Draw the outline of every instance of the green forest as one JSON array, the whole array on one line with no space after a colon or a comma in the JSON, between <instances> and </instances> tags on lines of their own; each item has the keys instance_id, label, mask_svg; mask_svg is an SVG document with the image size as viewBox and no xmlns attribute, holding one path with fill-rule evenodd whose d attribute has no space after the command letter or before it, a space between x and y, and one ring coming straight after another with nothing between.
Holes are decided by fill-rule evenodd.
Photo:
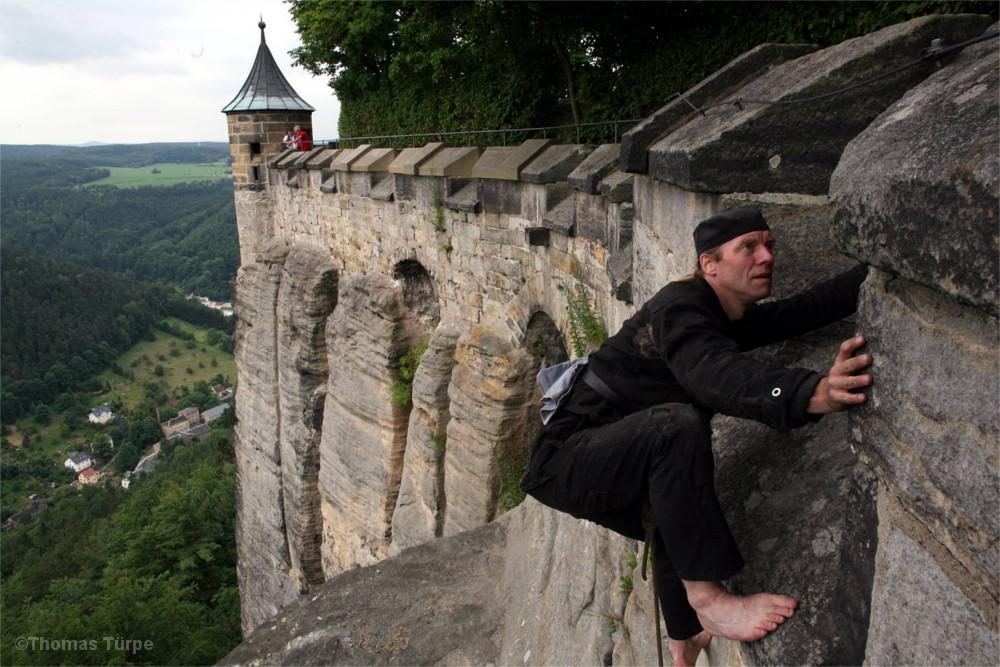
<instances>
[{"instance_id":1,"label":"green forest","mask_svg":"<svg viewBox=\"0 0 1000 667\"><path fill-rule=\"evenodd\" d=\"M665 1L647 2L459 2L291 0L291 10L303 45L293 52L297 64L317 75L327 76L341 103L339 134L347 137L552 126L644 118L662 106L672 94L687 90L734 58L763 42L832 44L926 14L970 12L999 15L997 2L958 1L756 2ZM612 142L612 128L587 128L582 137L588 142ZM477 143L500 142L500 135L479 135Z\"/></svg>"},{"instance_id":2,"label":"green forest","mask_svg":"<svg viewBox=\"0 0 1000 667\"><path fill-rule=\"evenodd\" d=\"M97 390L86 381L107 368L136 342L149 338L164 318L172 316L188 322L232 333L232 320L185 298L172 287L141 283L106 272L31 254L23 254L0 247L0 366L3 388L0 397L0 417L6 424L37 410L39 405L52 405L62 393L76 389Z\"/></svg>"},{"instance_id":3,"label":"green forest","mask_svg":"<svg viewBox=\"0 0 1000 667\"><path fill-rule=\"evenodd\" d=\"M43 511L35 522L3 534L0 538L4 630L0 644L0 664L147 665L186 665L213 664L241 640L236 567L233 439L231 429L214 428L208 440L163 447L158 467L126 490L117 485L92 486L64 496ZM56 649L17 641L29 637L71 640ZM104 642L104 637L140 640L141 650L124 649L122 642ZM94 641L94 645L73 645L78 637Z\"/></svg>"},{"instance_id":4,"label":"green forest","mask_svg":"<svg viewBox=\"0 0 1000 667\"><path fill-rule=\"evenodd\" d=\"M236 578L233 440L234 398L204 441L163 441L159 423L189 405L203 411L220 403L211 385L233 386L232 343L233 319L185 297L187 292L230 301L239 255L230 179L131 189L90 186L118 168L142 169L155 165L217 166L229 162L227 143L78 147L0 146L0 342L0 472L3 520L12 519L0 538L0 592L4 617L0 664L213 664L241 640ZM106 478L96 486L81 486L64 461L72 450L84 451ZM118 482L159 445L156 470L133 478L127 491ZM103 403L115 413L112 423L90 424L87 413ZM58 647L18 643L18 637L70 639ZM34 522L14 514L23 510L38 512ZM97 638L92 645L74 645L71 639Z\"/></svg>"},{"instance_id":5,"label":"green forest","mask_svg":"<svg viewBox=\"0 0 1000 667\"><path fill-rule=\"evenodd\" d=\"M228 179L136 188L80 187L110 176L109 167L140 167L169 162L198 164L229 159L228 144L210 143L202 144L150 144L135 146L102 146L86 148L39 146L0 146L0 218L3 222L2 246L104 270L141 281L167 284L220 301L232 300L232 283L240 261L231 183Z\"/></svg>"}]
</instances>

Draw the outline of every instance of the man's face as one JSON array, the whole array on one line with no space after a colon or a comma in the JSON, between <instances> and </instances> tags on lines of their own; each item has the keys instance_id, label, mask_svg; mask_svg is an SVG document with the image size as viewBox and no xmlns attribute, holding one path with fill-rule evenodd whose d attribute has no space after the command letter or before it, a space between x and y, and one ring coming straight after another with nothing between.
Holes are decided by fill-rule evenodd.
<instances>
[{"instance_id":1,"label":"man's face","mask_svg":"<svg viewBox=\"0 0 1000 667\"><path fill-rule=\"evenodd\" d=\"M703 262L703 270L722 301L730 300L746 306L768 296L771 291L774 240L770 231L758 231L745 234L727 242L720 247L721 253L717 259L709 258Z\"/></svg>"}]
</instances>

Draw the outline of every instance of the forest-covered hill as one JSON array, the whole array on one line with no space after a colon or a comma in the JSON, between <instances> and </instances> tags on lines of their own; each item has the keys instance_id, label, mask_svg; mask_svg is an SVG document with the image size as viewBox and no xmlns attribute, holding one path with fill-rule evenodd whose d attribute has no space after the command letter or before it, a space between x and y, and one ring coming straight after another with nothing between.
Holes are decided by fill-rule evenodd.
<instances>
[{"instance_id":1,"label":"forest-covered hill","mask_svg":"<svg viewBox=\"0 0 1000 667\"><path fill-rule=\"evenodd\" d=\"M232 282L240 261L231 183L227 180L135 188L79 187L108 176L107 167L138 167L164 163L202 163L229 160L228 143L152 144L132 146L102 146L82 148L47 146L0 146L0 242L3 246L105 270L142 281L165 283L224 302L232 298Z\"/></svg>"}]
</instances>

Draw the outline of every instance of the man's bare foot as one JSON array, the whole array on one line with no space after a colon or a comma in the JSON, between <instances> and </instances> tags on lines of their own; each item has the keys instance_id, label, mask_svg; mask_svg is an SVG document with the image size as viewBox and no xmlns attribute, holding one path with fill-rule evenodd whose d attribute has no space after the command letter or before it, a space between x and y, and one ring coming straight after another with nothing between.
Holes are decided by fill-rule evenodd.
<instances>
[{"instance_id":1,"label":"man's bare foot","mask_svg":"<svg viewBox=\"0 0 1000 667\"><path fill-rule=\"evenodd\" d=\"M711 641L712 635L703 630L696 635L685 640L679 640L669 639L668 644L670 652L673 657L675 667L693 667L696 663L698 657L700 653Z\"/></svg>"},{"instance_id":2,"label":"man's bare foot","mask_svg":"<svg viewBox=\"0 0 1000 667\"><path fill-rule=\"evenodd\" d=\"M792 598L782 595L763 593L747 596L732 595L718 582L684 580L689 602L696 612L704 630L714 636L720 636L731 640L751 642L761 639L793 615L798 603Z\"/></svg>"}]
</instances>

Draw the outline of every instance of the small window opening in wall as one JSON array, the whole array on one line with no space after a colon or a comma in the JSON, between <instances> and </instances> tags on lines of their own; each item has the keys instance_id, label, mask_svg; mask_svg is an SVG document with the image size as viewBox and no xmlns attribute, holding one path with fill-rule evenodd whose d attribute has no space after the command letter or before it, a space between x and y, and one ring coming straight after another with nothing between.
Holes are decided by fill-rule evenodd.
<instances>
[{"instance_id":1,"label":"small window opening in wall","mask_svg":"<svg viewBox=\"0 0 1000 667\"><path fill-rule=\"evenodd\" d=\"M260 181L260 166L249 166L249 180L252 182L256 182Z\"/></svg>"},{"instance_id":2,"label":"small window opening in wall","mask_svg":"<svg viewBox=\"0 0 1000 667\"><path fill-rule=\"evenodd\" d=\"M251 155L259 155L261 152L261 142L250 142L250 151Z\"/></svg>"}]
</instances>

